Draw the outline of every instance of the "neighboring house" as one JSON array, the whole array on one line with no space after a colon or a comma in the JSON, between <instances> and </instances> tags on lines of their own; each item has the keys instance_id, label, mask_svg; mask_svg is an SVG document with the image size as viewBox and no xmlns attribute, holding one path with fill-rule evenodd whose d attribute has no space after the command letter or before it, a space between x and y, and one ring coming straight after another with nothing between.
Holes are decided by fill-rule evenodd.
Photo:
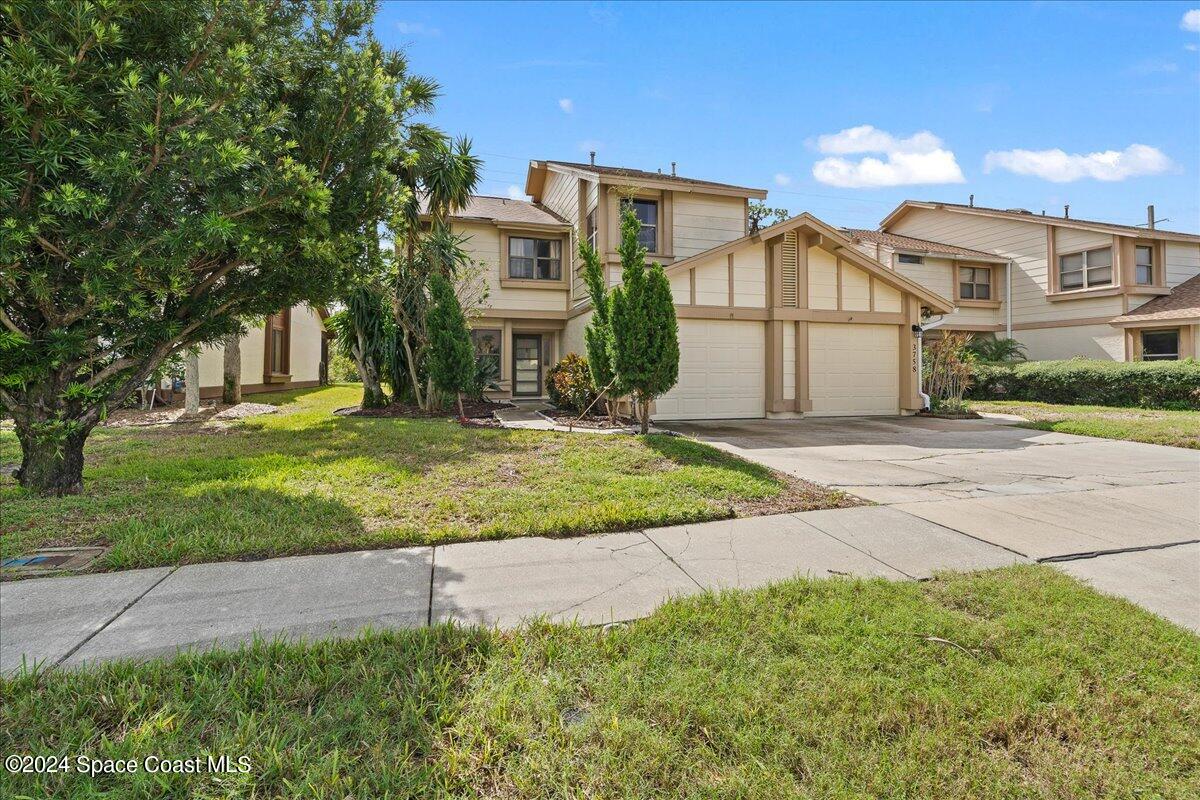
<instances>
[{"instance_id":1,"label":"neighboring house","mask_svg":"<svg viewBox=\"0 0 1200 800\"><path fill-rule=\"evenodd\" d=\"M479 196L452 218L453 230L466 236L469 255L486 265L490 294L483 315L471 323L478 356L499 362L502 397L544 397L546 369L567 352L584 353L583 331L592 314L576 253L577 236L586 236L603 256L610 286L619 283L618 223L621 204L630 203L641 221L648 259L665 265L676 303L681 355L678 385L656 401L656 419L743 418L796 414L815 415L897 414L921 409L914 327L925 313L950 313L952 302L859 251L846 236L807 213L752 234L748 231L748 201L766 197L764 190L636 170L557 161L531 161L525 189L534 202Z\"/></svg>"},{"instance_id":2,"label":"neighboring house","mask_svg":"<svg viewBox=\"0 0 1200 800\"><path fill-rule=\"evenodd\" d=\"M1184 284L1200 274L1200 236L1146 227L1139 227L959 204L905 201L884 219L878 231L846 230L859 249L891 268L952 299L957 310L946 318L941 328L987 335L1010 335L1025 345L1030 360L1082 357L1122 360L1195 356L1195 324L1200 315L1194 288L1179 296Z\"/></svg>"},{"instance_id":3,"label":"neighboring house","mask_svg":"<svg viewBox=\"0 0 1200 800\"><path fill-rule=\"evenodd\" d=\"M325 311L305 305L299 305L267 318L263 325L251 328L240 341L242 393L246 394L317 386L325 382L328 359L328 346L324 325ZM223 369L224 347L219 344L202 348L199 358L201 399L220 398L223 388Z\"/></svg>"}]
</instances>

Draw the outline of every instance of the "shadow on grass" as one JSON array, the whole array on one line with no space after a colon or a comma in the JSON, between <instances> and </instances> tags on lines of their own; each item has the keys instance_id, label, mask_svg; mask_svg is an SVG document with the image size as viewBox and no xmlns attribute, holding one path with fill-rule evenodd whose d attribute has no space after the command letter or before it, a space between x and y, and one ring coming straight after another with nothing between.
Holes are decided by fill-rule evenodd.
<instances>
[{"instance_id":1,"label":"shadow on grass","mask_svg":"<svg viewBox=\"0 0 1200 800\"><path fill-rule=\"evenodd\" d=\"M83 753L106 759L182 758L207 755L249 756L249 772L182 774L100 774L93 777L77 772L5 775L5 796L84 798L101 795L128 798L221 796L292 797L444 797L455 780L438 744L460 716L476 676L486 668L496 646L495 634L486 629L442 625L431 628L377 632L365 637L300 644L262 640L233 651L188 652L174 659L141 663L115 662L84 671L19 676L5 682L0 743L5 753Z\"/></svg>"},{"instance_id":2,"label":"shadow on grass","mask_svg":"<svg viewBox=\"0 0 1200 800\"><path fill-rule=\"evenodd\" d=\"M713 446L680 436L658 435L642 437L648 447L663 457L681 466L698 467L711 467L734 471L756 480L776 482L775 474L768 468L717 449Z\"/></svg>"}]
</instances>

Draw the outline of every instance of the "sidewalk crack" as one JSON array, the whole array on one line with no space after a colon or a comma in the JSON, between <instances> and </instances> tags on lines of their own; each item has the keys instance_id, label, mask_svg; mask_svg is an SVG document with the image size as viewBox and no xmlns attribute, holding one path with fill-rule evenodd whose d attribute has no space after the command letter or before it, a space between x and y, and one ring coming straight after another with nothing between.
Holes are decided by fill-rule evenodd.
<instances>
[{"instance_id":1,"label":"sidewalk crack","mask_svg":"<svg viewBox=\"0 0 1200 800\"><path fill-rule=\"evenodd\" d=\"M181 568L177 564L158 580L122 608L102 625L79 642L54 662L51 669L56 668L111 625L148 594L160 585L168 578Z\"/></svg>"}]
</instances>

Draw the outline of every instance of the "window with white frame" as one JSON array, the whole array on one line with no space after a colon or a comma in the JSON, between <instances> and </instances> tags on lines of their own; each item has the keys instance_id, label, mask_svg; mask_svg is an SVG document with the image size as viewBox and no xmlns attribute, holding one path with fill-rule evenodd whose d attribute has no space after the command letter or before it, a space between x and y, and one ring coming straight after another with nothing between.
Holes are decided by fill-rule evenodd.
<instances>
[{"instance_id":1,"label":"window with white frame","mask_svg":"<svg viewBox=\"0 0 1200 800\"><path fill-rule=\"evenodd\" d=\"M1059 289L1063 291L1083 289L1112 284L1112 247L1104 247L1076 253L1066 254L1059 257Z\"/></svg>"},{"instance_id":2,"label":"window with white frame","mask_svg":"<svg viewBox=\"0 0 1200 800\"><path fill-rule=\"evenodd\" d=\"M508 275L513 279L542 280L559 280L561 276L561 240L518 237L514 236L509 238L509 254Z\"/></svg>"},{"instance_id":3,"label":"window with white frame","mask_svg":"<svg viewBox=\"0 0 1200 800\"><path fill-rule=\"evenodd\" d=\"M598 228L597 221L597 209L595 207L587 213L585 225L586 227L586 240L590 247L596 249Z\"/></svg>"},{"instance_id":4,"label":"window with white frame","mask_svg":"<svg viewBox=\"0 0 1200 800\"><path fill-rule=\"evenodd\" d=\"M959 299L973 300L991 300L991 269L986 267L959 267Z\"/></svg>"},{"instance_id":5,"label":"window with white frame","mask_svg":"<svg viewBox=\"0 0 1200 800\"><path fill-rule=\"evenodd\" d=\"M1141 332L1142 360L1146 361L1161 360L1179 360L1179 329L1165 329L1161 330L1145 330Z\"/></svg>"},{"instance_id":6,"label":"window with white frame","mask_svg":"<svg viewBox=\"0 0 1200 800\"><path fill-rule=\"evenodd\" d=\"M1145 246L1139 245L1135 247L1135 283L1143 285L1149 285L1153 283L1154 262L1154 248L1151 246Z\"/></svg>"}]
</instances>

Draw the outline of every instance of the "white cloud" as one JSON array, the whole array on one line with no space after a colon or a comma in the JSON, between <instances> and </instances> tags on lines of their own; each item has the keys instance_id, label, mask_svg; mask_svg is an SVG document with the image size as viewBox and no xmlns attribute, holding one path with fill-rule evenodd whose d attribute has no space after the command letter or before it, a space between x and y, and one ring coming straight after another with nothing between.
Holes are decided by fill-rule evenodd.
<instances>
[{"instance_id":1,"label":"white cloud","mask_svg":"<svg viewBox=\"0 0 1200 800\"><path fill-rule=\"evenodd\" d=\"M515 184L510 184L507 190L507 194L510 199L517 200L526 200L528 196L524 192L523 188Z\"/></svg>"},{"instance_id":2,"label":"white cloud","mask_svg":"<svg viewBox=\"0 0 1200 800\"><path fill-rule=\"evenodd\" d=\"M1193 43L1188 43L1184 45L1184 49L1191 52L1195 52L1200 49L1200 45Z\"/></svg>"},{"instance_id":3,"label":"white cloud","mask_svg":"<svg viewBox=\"0 0 1200 800\"><path fill-rule=\"evenodd\" d=\"M1179 23L1181 29L1191 32L1200 32L1200 9L1192 9L1185 12Z\"/></svg>"},{"instance_id":4,"label":"white cloud","mask_svg":"<svg viewBox=\"0 0 1200 800\"><path fill-rule=\"evenodd\" d=\"M774 180L775 184L782 187L790 185L792 182L791 176L784 173L776 173L774 176Z\"/></svg>"},{"instance_id":5,"label":"white cloud","mask_svg":"<svg viewBox=\"0 0 1200 800\"><path fill-rule=\"evenodd\" d=\"M421 36L438 36L442 33L439 28L430 26L419 22L412 22L400 21L396 23L396 28L401 34Z\"/></svg>"},{"instance_id":6,"label":"white cloud","mask_svg":"<svg viewBox=\"0 0 1200 800\"><path fill-rule=\"evenodd\" d=\"M1083 154L1069 154L1060 149L1035 151L1019 149L1007 151L993 151L986 154L984 161L985 173L1000 169L1023 175L1032 175L1052 182L1063 183L1088 178L1103 181L1119 181L1136 176L1160 174L1172 168L1172 161L1161 150L1142 144L1132 144L1121 151L1113 150Z\"/></svg>"},{"instance_id":7,"label":"white cloud","mask_svg":"<svg viewBox=\"0 0 1200 800\"><path fill-rule=\"evenodd\" d=\"M863 153L883 153L887 159L868 156L856 161L838 157L825 158L815 163L812 171L815 178L822 183L843 188L871 188L920 184L963 183L965 179L952 151L945 149L941 139L929 131L921 131L906 138L900 138L868 124L817 137L815 145L820 152L836 156Z\"/></svg>"},{"instance_id":8,"label":"white cloud","mask_svg":"<svg viewBox=\"0 0 1200 800\"><path fill-rule=\"evenodd\" d=\"M568 98L563 98L558 100L558 105L563 112L569 114L573 113L574 109L573 99Z\"/></svg>"}]
</instances>

